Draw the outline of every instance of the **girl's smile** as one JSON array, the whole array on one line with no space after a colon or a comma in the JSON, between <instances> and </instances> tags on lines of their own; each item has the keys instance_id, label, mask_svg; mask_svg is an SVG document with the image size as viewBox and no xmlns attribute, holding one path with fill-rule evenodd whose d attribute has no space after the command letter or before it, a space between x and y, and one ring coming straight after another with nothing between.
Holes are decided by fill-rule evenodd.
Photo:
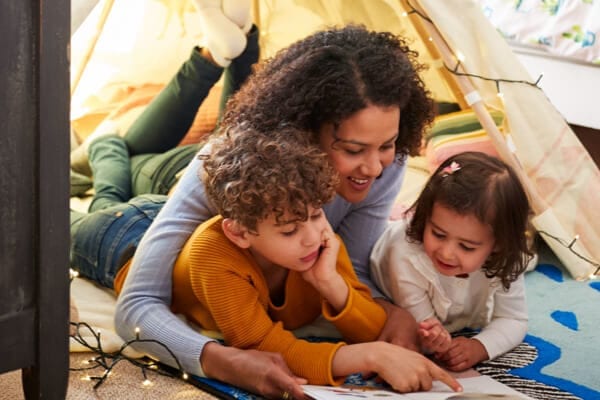
<instances>
[{"instance_id":1,"label":"girl's smile","mask_svg":"<svg viewBox=\"0 0 600 400\"><path fill-rule=\"evenodd\" d=\"M462 215L436 201L433 207L431 216L425 226L423 241L424 250L440 274L448 276L454 276L471 273L481 268L494 249L495 241L492 229L489 225L483 223L473 214Z\"/></svg>"}]
</instances>

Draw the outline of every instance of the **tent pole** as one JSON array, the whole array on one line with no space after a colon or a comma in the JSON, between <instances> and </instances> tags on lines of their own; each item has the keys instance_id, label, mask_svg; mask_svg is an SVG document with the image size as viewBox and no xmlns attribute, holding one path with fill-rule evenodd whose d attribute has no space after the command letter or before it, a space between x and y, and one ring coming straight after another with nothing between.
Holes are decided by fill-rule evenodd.
<instances>
[{"instance_id":1,"label":"tent pole","mask_svg":"<svg viewBox=\"0 0 600 400\"><path fill-rule=\"evenodd\" d=\"M71 97L75 91L92 54L101 33L103 29L113 4L115 0L105 0L101 14L96 26L96 29L92 38L90 41L88 46L84 53L80 63L74 71L71 87Z\"/></svg>"},{"instance_id":2,"label":"tent pole","mask_svg":"<svg viewBox=\"0 0 600 400\"><path fill-rule=\"evenodd\" d=\"M545 201L540 195L514 154L510 150L503 135L499 130L482 100L478 100L471 102L471 107L475 113L483 127L490 137L496 149L503 160L512 167L519 176L529 196L532 209L536 215L542 214L548 207ZM446 42L437 29L432 23L423 24L424 28L432 39L440 53L445 64L450 65L456 62L456 58ZM451 77L456 82L462 93L469 94L476 91L470 79L466 76L461 76L452 74ZM419 8L419 12L425 15L423 10Z\"/></svg>"},{"instance_id":3,"label":"tent pole","mask_svg":"<svg viewBox=\"0 0 600 400\"><path fill-rule=\"evenodd\" d=\"M440 60L441 58L440 54L430 37L424 26L424 24L420 17L413 13L406 13L429 53L434 60ZM447 84L451 92L462 110L470 108L469 107L465 100L460 88L457 84L456 80L452 77L449 71L442 65L437 65L436 68L442 76ZM410 7L407 3L407 0L401 0L404 9L410 9Z\"/></svg>"}]
</instances>

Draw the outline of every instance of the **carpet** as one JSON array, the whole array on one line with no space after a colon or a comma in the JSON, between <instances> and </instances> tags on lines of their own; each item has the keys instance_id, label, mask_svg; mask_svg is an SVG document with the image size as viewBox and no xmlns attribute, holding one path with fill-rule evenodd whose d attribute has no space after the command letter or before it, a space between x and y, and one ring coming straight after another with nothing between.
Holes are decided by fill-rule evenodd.
<instances>
[{"instance_id":1,"label":"carpet","mask_svg":"<svg viewBox=\"0 0 600 400\"><path fill-rule=\"evenodd\" d=\"M580 281L573 280L552 253L543 246L540 251L540 262L537 268L526 275L527 302L530 316L528 334L525 339L525 343L533 348L537 355L531 363L507 370L509 374L559 388L583 399L600 399L600 332L598 328L600 323L600 280Z\"/></svg>"}]
</instances>

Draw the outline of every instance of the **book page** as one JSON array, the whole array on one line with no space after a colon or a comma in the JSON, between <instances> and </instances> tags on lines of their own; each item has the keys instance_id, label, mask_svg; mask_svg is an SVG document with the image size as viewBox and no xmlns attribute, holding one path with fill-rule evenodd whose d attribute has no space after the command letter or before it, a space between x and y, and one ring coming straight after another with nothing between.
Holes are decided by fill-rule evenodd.
<instances>
[{"instance_id":1,"label":"book page","mask_svg":"<svg viewBox=\"0 0 600 400\"><path fill-rule=\"evenodd\" d=\"M365 386L354 386L350 387L344 386L337 387L327 386L304 385L303 389L307 396L316 400L349 400L353 399L403 400L483 400L487 399L506 400L531 400L531 398L487 376L482 375L474 377L462 378L457 379L463 387L463 392L456 393L440 381L434 381L431 391L408 393L403 394L380 388Z\"/></svg>"}]
</instances>

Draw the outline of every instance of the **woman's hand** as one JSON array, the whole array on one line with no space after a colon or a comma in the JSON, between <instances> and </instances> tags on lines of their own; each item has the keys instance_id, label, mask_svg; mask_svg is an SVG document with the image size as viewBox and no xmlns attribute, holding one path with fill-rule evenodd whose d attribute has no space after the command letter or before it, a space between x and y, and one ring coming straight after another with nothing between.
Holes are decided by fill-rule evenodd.
<instances>
[{"instance_id":1,"label":"woman's hand","mask_svg":"<svg viewBox=\"0 0 600 400\"><path fill-rule=\"evenodd\" d=\"M387 320L379 337L379 340L394 344L415 351L419 350L417 333L418 327L416 320L409 312L397 306L382 298L377 298L374 300L385 309L387 316Z\"/></svg>"},{"instance_id":2,"label":"woman's hand","mask_svg":"<svg viewBox=\"0 0 600 400\"><path fill-rule=\"evenodd\" d=\"M446 330L438 319L434 318L430 318L423 321L418 324L418 334L421 345L428 353L445 353L450 347L452 340L450 333Z\"/></svg>"},{"instance_id":3,"label":"woman's hand","mask_svg":"<svg viewBox=\"0 0 600 400\"><path fill-rule=\"evenodd\" d=\"M289 394L290 399L304 399L304 394L300 385L307 383L306 379L295 376L288 368L281 354L252 350L243 350L232 347L223 346L214 342L205 345L200 360L204 371L207 377L213 378L249 391L270 399L281 399L285 393Z\"/></svg>"},{"instance_id":4,"label":"woman's hand","mask_svg":"<svg viewBox=\"0 0 600 400\"><path fill-rule=\"evenodd\" d=\"M436 358L445 363L445 364L449 370L458 372L470 368L478 363L489 359L489 356L484 346L479 340L465 337L455 337L452 341L448 350L444 353L436 354Z\"/></svg>"},{"instance_id":5,"label":"woman's hand","mask_svg":"<svg viewBox=\"0 0 600 400\"><path fill-rule=\"evenodd\" d=\"M433 380L440 380L455 391L462 391L461 385L447 372L421 354L396 345L384 342L370 342L343 346L338 349L333 361L333 370L334 376L344 376L348 374L359 372L374 372L396 390L402 392L427 391L431 389Z\"/></svg>"}]
</instances>

